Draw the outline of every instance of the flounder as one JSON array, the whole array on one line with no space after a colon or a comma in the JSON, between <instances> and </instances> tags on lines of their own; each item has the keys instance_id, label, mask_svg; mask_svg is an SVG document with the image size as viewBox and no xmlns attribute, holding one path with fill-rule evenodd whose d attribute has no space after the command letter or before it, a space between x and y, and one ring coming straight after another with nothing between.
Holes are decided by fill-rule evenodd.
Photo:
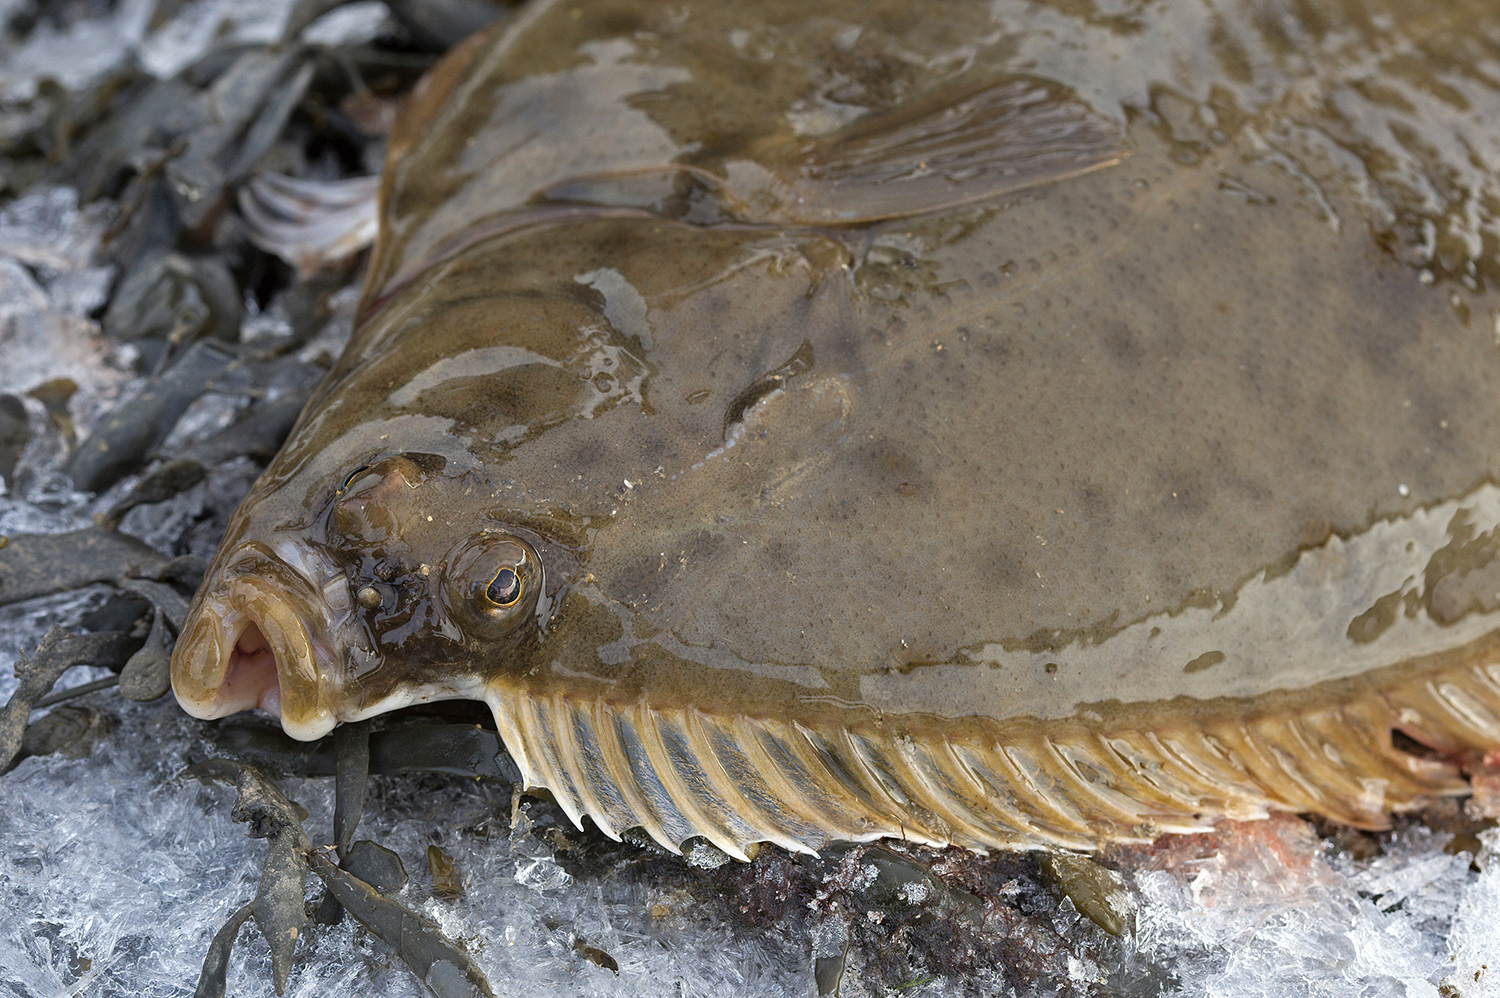
<instances>
[{"instance_id":1,"label":"flounder","mask_svg":"<svg viewBox=\"0 0 1500 998\"><path fill-rule=\"evenodd\" d=\"M671 850L700 835L736 857L761 840L798 850L885 836L986 847L1095 847L1287 808L1378 827L1390 812L1466 790L1463 768L1500 744L1500 387L1494 169L1500 159L1499 17L1490 3L1144 4L1113 17L1047 4L771 3L543 2L449 54L409 101L381 185L381 227L353 340L230 525L173 655L173 687L184 708L207 719L261 706L298 739L423 700L483 699L527 782L612 836L638 825Z\"/></svg>"}]
</instances>

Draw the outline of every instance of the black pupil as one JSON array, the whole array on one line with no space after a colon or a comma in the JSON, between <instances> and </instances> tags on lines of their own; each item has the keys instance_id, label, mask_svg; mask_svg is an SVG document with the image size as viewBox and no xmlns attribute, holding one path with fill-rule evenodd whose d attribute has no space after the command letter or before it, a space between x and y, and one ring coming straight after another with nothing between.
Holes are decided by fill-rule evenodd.
<instances>
[{"instance_id":1,"label":"black pupil","mask_svg":"<svg viewBox=\"0 0 1500 998\"><path fill-rule=\"evenodd\" d=\"M520 591L520 581L515 571L509 568L505 568L500 571L488 586L486 592L487 597L495 604L503 606L512 603L518 598Z\"/></svg>"}]
</instances>

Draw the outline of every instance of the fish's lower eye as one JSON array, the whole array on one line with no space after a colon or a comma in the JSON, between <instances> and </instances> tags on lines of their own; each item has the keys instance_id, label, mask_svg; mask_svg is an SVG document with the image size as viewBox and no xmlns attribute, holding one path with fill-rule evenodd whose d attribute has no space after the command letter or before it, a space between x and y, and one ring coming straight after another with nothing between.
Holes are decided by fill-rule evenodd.
<instances>
[{"instance_id":1,"label":"fish's lower eye","mask_svg":"<svg viewBox=\"0 0 1500 998\"><path fill-rule=\"evenodd\" d=\"M544 590L542 567L534 551L520 538L498 531L487 531L459 541L443 560L441 571L442 597L447 610L468 635L477 640L497 640L511 635L527 619L527 613Z\"/></svg>"},{"instance_id":2,"label":"fish's lower eye","mask_svg":"<svg viewBox=\"0 0 1500 998\"><path fill-rule=\"evenodd\" d=\"M489 584L485 592L486 598L491 602L502 607L513 605L520 597L522 589L521 581L515 570L511 568L505 568L500 570Z\"/></svg>"}]
</instances>

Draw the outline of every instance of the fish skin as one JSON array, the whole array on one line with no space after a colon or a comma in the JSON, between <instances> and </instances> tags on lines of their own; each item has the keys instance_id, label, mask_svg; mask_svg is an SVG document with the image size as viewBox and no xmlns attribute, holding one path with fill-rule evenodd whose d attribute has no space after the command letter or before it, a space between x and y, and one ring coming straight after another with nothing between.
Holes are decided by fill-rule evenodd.
<instances>
[{"instance_id":1,"label":"fish skin","mask_svg":"<svg viewBox=\"0 0 1500 998\"><path fill-rule=\"evenodd\" d=\"M382 226L355 335L286 445L235 515L173 656L177 698L200 717L263 706L297 738L425 699L485 699L525 779L614 836L638 824L669 848L701 835L737 857L758 840L798 849L889 836L975 847L1098 847L1287 808L1379 828L1389 812L1466 790L1462 766L1500 741L1500 489L1493 261L1483 253L1500 96L1477 68L1498 20L1484 4L1431 4L1419 18L1390 19L1379 4L1321 3L1283 36L1245 5L1175 5L1126 25L955 3L914 26L892 5L660 5L540 4L454 51L412 95L382 181Z\"/></svg>"}]
</instances>

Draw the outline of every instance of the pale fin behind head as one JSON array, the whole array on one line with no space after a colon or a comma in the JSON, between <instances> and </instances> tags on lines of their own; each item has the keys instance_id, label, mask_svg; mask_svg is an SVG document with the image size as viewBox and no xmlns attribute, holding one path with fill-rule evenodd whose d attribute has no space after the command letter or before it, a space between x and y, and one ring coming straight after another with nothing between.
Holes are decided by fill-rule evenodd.
<instances>
[{"instance_id":1,"label":"pale fin behind head","mask_svg":"<svg viewBox=\"0 0 1500 998\"><path fill-rule=\"evenodd\" d=\"M1500 668L1477 665L1460 670L1415 669L1400 682L1341 703L1309 690L1301 705L1247 716L1239 704L1208 715L1197 702L1173 701L1112 724L1026 721L970 724L951 731L929 718L913 717L910 731L889 718L822 730L784 719L715 715L694 707L667 708L492 687L488 697L501 735L530 788L546 788L577 824L587 815L612 838L637 826L673 852L696 835L741 860L752 843L769 842L794 851L812 852L833 841L865 841L885 837L969 847L1094 849L1109 841L1150 841L1162 834L1204 831L1220 818L1250 819L1274 810L1309 811L1363 827L1384 827L1387 814L1467 789L1452 759L1408 753L1392 742L1390 731L1398 727L1447 752L1481 751L1500 737Z\"/></svg>"},{"instance_id":2,"label":"pale fin behind head","mask_svg":"<svg viewBox=\"0 0 1500 998\"><path fill-rule=\"evenodd\" d=\"M979 89L935 94L820 137L766 140L750 157L710 166L671 164L660 168L574 176L536 193L533 199L643 208L663 216L693 221L793 225L843 225L906 217L947 209L1053 183L1119 162L1126 153L1119 131L1072 96L1033 80L1013 80Z\"/></svg>"},{"instance_id":3,"label":"pale fin behind head","mask_svg":"<svg viewBox=\"0 0 1500 998\"><path fill-rule=\"evenodd\" d=\"M376 197L380 178L367 176L331 181L297 178L268 171L252 178L239 192L239 203L251 242L267 252L274 253L306 274L340 263L373 243L379 226Z\"/></svg>"}]
</instances>

